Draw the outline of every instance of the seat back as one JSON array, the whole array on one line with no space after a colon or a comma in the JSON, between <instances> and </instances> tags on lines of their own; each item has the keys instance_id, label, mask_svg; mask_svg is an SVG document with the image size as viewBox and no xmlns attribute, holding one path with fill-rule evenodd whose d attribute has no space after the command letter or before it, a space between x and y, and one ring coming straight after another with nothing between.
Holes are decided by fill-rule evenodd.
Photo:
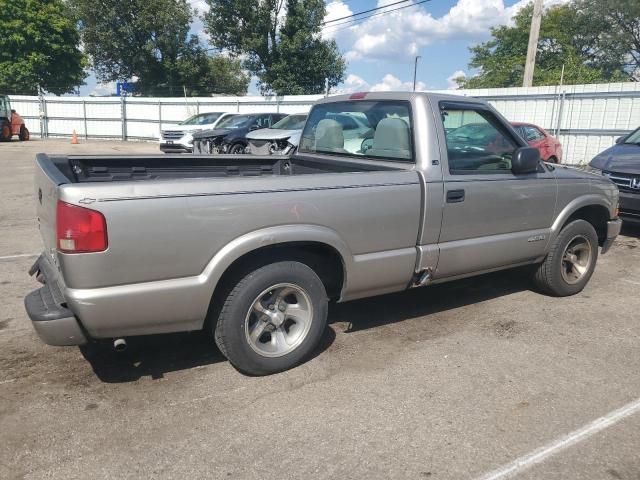
<instances>
[{"instance_id":1,"label":"seat back","mask_svg":"<svg viewBox=\"0 0 640 480\"><path fill-rule=\"evenodd\" d=\"M399 118L385 118L379 122L374 135L373 146L366 153L372 156L380 156L392 158L411 158L410 133L409 127L405 121Z\"/></svg>"},{"instance_id":2,"label":"seat back","mask_svg":"<svg viewBox=\"0 0 640 480\"><path fill-rule=\"evenodd\" d=\"M315 138L316 150L338 152L344 152L344 135L342 126L336 121L332 119L323 119L317 124Z\"/></svg>"}]
</instances>

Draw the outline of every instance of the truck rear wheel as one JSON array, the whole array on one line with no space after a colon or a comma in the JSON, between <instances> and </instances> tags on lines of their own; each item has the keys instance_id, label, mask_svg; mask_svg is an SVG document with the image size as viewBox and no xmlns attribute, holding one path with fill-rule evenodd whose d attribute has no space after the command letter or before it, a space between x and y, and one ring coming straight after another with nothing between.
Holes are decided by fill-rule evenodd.
<instances>
[{"instance_id":1,"label":"truck rear wheel","mask_svg":"<svg viewBox=\"0 0 640 480\"><path fill-rule=\"evenodd\" d=\"M221 351L239 371L252 375L266 375L289 369L306 360L317 346L324 332L327 322L328 299L324 285L316 273L305 264L293 261L283 261L264 266L250 273L240 280L227 296L215 326L215 340Z\"/></svg>"},{"instance_id":2,"label":"truck rear wheel","mask_svg":"<svg viewBox=\"0 0 640 480\"><path fill-rule=\"evenodd\" d=\"M10 141L12 137L12 132L11 125L6 121L5 121L0 124L0 141Z\"/></svg>"},{"instance_id":3,"label":"truck rear wheel","mask_svg":"<svg viewBox=\"0 0 640 480\"><path fill-rule=\"evenodd\" d=\"M22 125L20 130L19 137L20 141L28 141L30 138L30 134L26 126Z\"/></svg>"},{"instance_id":4,"label":"truck rear wheel","mask_svg":"<svg viewBox=\"0 0 640 480\"><path fill-rule=\"evenodd\" d=\"M555 296L570 296L582 291L592 276L596 264L598 253L598 238L594 227L588 222L584 220L575 220L564 227L554 242L544 262L539 265L534 275L534 281L536 285L542 292Z\"/></svg>"}]
</instances>

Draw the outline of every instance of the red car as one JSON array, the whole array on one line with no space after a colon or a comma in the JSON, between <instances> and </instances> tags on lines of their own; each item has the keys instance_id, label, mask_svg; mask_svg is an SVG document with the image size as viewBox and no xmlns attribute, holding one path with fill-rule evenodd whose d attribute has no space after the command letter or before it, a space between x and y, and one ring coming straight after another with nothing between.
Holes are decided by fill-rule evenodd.
<instances>
[{"instance_id":1,"label":"red car","mask_svg":"<svg viewBox=\"0 0 640 480\"><path fill-rule=\"evenodd\" d=\"M543 161L553 163L562 163L562 145L558 140L541 127L532 124L516 122L512 122L512 125L518 134L527 141L530 146L537 148L540 152L541 157Z\"/></svg>"}]
</instances>

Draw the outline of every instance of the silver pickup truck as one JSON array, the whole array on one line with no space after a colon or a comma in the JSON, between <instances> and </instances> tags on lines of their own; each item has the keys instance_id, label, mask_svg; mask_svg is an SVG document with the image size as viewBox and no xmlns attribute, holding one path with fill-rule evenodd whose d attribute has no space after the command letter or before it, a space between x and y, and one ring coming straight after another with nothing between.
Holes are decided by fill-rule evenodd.
<instances>
[{"instance_id":1,"label":"silver pickup truck","mask_svg":"<svg viewBox=\"0 0 640 480\"><path fill-rule=\"evenodd\" d=\"M230 362L241 371L259 376L291 368L309 357L326 329L328 301L343 302L529 264L537 288L550 295L565 296L580 293L594 272L599 246L604 254L620 231L617 187L607 178L540 162L538 151L530 148L489 104L471 98L421 93L382 93L342 95L319 101L310 111L296 155L289 157L265 156L37 156L35 180L39 227L46 249L30 271L45 285L25 297L26 309L38 334L49 345L76 345L107 338L122 346L129 336L207 329ZM335 118L353 118L352 128Z\"/></svg>"}]
</instances>

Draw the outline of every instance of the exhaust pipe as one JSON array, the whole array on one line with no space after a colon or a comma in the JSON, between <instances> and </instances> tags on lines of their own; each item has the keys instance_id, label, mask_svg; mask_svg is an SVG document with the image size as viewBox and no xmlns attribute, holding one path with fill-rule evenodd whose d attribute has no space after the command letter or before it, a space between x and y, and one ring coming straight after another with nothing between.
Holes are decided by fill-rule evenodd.
<instances>
[{"instance_id":1,"label":"exhaust pipe","mask_svg":"<svg viewBox=\"0 0 640 480\"><path fill-rule=\"evenodd\" d=\"M121 338L114 340L113 345L114 350L118 352L122 352L126 350L127 348L127 343L125 339Z\"/></svg>"}]
</instances>

